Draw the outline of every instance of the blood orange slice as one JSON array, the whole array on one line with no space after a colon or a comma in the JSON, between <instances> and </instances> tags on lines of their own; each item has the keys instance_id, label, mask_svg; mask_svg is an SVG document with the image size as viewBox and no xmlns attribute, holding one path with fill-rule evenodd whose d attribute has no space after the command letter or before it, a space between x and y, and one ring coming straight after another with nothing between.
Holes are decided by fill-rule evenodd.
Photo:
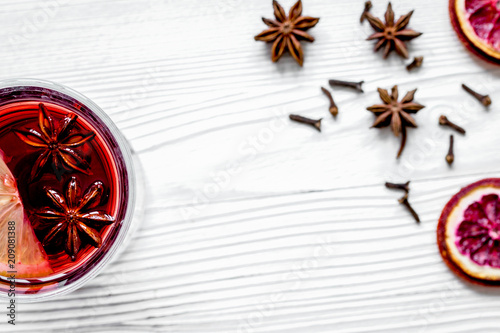
<instances>
[{"instance_id":1,"label":"blood orange slice","mask_svg":"<svg viewBox=\"0 0 500 333\"><path fill-rule=\"evenodd\" d=\"M14 274L10 272L14 271L16 278L36 278L46 276L53 272L47 258L47 256L40 243L36 237L30 223L25 217L24 210L18 191L14 177L2 158L0 158L0 275L8 277ZM0 151L0 157L4 156Z\"/></svg>"},{"instance_id":2,"label":"blood orange slice","mask_svg":"<svg viewBox=\"0 0 500 333\"><path fill-rule=\"evenodd\" d=\"M482 180L465 187L450 200L444 208L439 221L437 231L438 245L443 259L454 272L470 281L485 284L500 284L500 177Z\"/></svg>"},{"instance_id":3,"label":"blood orange slice","mask_svg":"<svg viewBox=\"0 0 500 333\"><path fill-rule=\"evenodd\" d=\"M500 0L450 0L449 5L449 9L452 23L460 39L467 48L476 54L485 59L495 63L500 64Z\"/></svg>"}]
</instances>

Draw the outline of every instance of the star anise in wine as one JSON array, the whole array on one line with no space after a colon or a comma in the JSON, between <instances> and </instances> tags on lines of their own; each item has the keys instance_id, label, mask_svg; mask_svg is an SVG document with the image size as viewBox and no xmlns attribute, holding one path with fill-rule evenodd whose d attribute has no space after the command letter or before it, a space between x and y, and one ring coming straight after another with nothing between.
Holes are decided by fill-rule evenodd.
<instances>
[{"instance_id":1,"label":"star anise in wine","mask_svg":"<svg viewBox=\"0 0 500 333\"><path fill-rule=\"evenodd\" d=\"M389 2L385 16L385 25L380 19L375 17L368 12L365 15L366 18L376 32L367 38L367 40L372 40L379 39L374 48L375 52L384 47L384 58L387 58L391 51L395 50L399 55L405 58L409 57L406 42L418 37L423 34L406 28L414 11L412 11L407 14L402 16L395 22L395 15L392 9L391 3Z\"/></svg>"},{"instance_id":2,"label":"star anise in wine","mask_svg":"<svg viewBox=\"0 0 500 333\"><path fill-rule=\"evenodd\" d=\"M53 207L47 207L33 212L38 218L51 227L41 243L44 246L63 240L65 252L70 256L73 262L82 246L82 234L94 247L98 248L102 245L102 240L98 231L92 227L100 228L106 225L112 224L115 221L113 217L103 212L92 210L101 203L104 187L103 183L99 181L94 182L85 192L83 197L80 185L76 177L72 177L66 186L64 195L49 187L43 188Z\"/></svg>"},{"instance_id":3,"label":"star anise in wine","mask_svg":"<svg viewBox=\"0 0 500 333\"><path fill-rule=\"evenodd\" d=\"M300 41L314 42L314 38L305 31L315 26L320 19L306 16L302 16L302 4L301 0L297 1L291 8L287 16L282 6L275 0L273 0L273 4L275 20L262 18L263 22L270 28L255 36L255 40L269 42L273 42L271 58L273 62L277 62L281 57L286 49L302 67L304 59L303 50Z\"/></svg>"},{"instance_id":4,"label":"star anise in wine","mask_svg":"<svg viewBox=\"0 0 500 333\"><path fill-rule=\"evenodd\" d=\"M86 174L92 174L88 162L74 149L93 139L96 134L92 132L85 134L77 133L71 134L76 123L77 115L73 113L66 115L64 119L60 121L57 128L54 123L54 120L43 103L39 103L39 108L38 117L40 132L34 129L22 130L14 130L14 132L22 141L31 146L40 149L41 153L33 165L30 176L32 180L37 177L50 160L52 164L56 175L59 180L62 172L63 167L79 171Z\"/></svg>"},{"instance_id":5,"label":"star anise in wine","mask_svg":"<svg viewBox=\"0 0 500 333\"><path fill-rule=\"evenodd\" d=\"M402 142L397 157L399 158L401 155L406 143L406 127L418 127L414 119L411 115L416 113L424 107L423 105L413 102L415 93L417 89L410 91L399 101L398 87L394 86L390 95L387 90L378 88L379 95L384 104L376 104L366 109L374 113L377 117L372 127L379 128L385 127L390 125L393 132L396 137L402 136Z\"/></svg>"}]
</instances>

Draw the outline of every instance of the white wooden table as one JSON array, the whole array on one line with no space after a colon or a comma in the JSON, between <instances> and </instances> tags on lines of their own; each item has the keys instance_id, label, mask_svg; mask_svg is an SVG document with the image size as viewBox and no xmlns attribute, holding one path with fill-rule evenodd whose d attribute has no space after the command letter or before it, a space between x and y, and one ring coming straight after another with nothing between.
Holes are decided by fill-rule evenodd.
<instances>
[{"instance_id":1,"label":"white wooden table","mask_svg":"<svg viewBox=\"0 0 500 333\"><path fill-rule=\"evenodd\" d=\"M252 38L266 27L259 18L272 16L271 0L152 0L144 1L122 0L3 0L0 16L1 51L0 78L29 77L52 80L74 88L98 103L121 128L142 161L148 195L144 222L121 257L85 287L59 299L40 304L20 304L16 332L470 332L500 332L500 290L470 286L457 279L442 262L435 241L435 229L442 206L462 186L483 177L497 176L500 163L498 128L500 124L498 68L477 60L461 46L448 20L447 0L393 1L397 17L415 8L410 27L425 34L410 44L411 56L425 55L424 67L409 75L401 59L393 55L386 61L372 51L373 43L365 41L372 28L358 24L364 1L304 0L304 14L322 18L311 32L317 42L305 45L306 62L302 69L287 55L277 64L270 62L270 47ZM399 162L394 158L400 142L388 130L368 129L375 118L365 108L379 102L376 87L390 88L397 83L402 93L418 87L415 100L427 106L415 116L420 128L410 131L407 148ZM340 88L333 93L341 111L336 121L327 113L328 102L319 89L331 78L366 81L364 95ZM444 161L450 132L436 125L442 112L468 129L466 138L456 134L456 161L451 170ZM384 189L383 182L412 180L411 201L423 220L419 226L397 202L400 194ZM493 104L489 112L460 89L462 81L492 96ZM324 119L322 133L288 120L289 112ZM379 17L385 12L387 1L375 0L372 12ZM0 332L12 332L2 319ZM287 9L294 0L282 0Z\"/></svg>"}]
</instances>

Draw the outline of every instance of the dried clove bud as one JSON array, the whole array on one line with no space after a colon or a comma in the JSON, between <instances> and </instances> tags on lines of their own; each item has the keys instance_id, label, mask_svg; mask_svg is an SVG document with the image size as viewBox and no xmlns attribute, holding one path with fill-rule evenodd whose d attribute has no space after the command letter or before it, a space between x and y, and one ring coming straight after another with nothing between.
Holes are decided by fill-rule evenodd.
<instances>
[{"instance_id":1,"label":"dried clove bud","mask_svg":"<svg viewBox=\"0 0 500 333\"><path fill-rule=\"evenodd\" d=\"M439 119L439 124L443 126L447 126L455 130L461 134L465 135L466 133L465 129L459 126L448 120L448 119L445 115L441 115Z\"/></svg>"},{"instance_id":2,"label":"dried clove bud","mask_svg":"<svg viewBox=\"0 0 500 333\"><path fill-rule=\"evenodd\" d=\"M316 120L304 117L299 115L294 115L292 114L288 117L292 120L301 123L307 124L312 126L315 128L320 132L321 132L321 122L322 118Z\"/></svg>"},{"instance_id":3,"label":"dried clove bud","mask_svg":"<svg viewBox=\"0 0 500 333\"><path fill-rule=\"evenodd\" d=\"M363 85L364 81L356 82L351 82L347 81L337 80L331 79L333 80L329 80L329 84L332 86L336 86L347 87L354 89L362 93L364 92L362 88L362 83Z\"/></svg>"},{"instance_id":4,"label":"dried clove bud","mask_svg":"<svg viewBox=\"0 0 500 333\"><path fill-rule=\"evenodd\" d=\"M420 223L420 219L418 215L414 209L413 209L408 200L408 193L406 193L403 197L398 200L400 204L401 204L406 207L414 218L417 223Z\"/></svg>"},{"instance_id":5,"label":"dried clove bud","mask_svg":"<svg viewBox=\"0 0 500 333\"><path fill-rule=\"evenodd\" d=\"M454 147L454 139L453 135L450 135L450 144L448 154L446 155L446 159L447 163L451 166L454 161L454 151L453 153Z\"/></svg>"},{"instance_id":6,"label":"dried clove bud","mask_svg":"<svg viewBox=\"0 0 500 333\"><path fill-rule=\"evenodd\" d=\"M410 181L405 182L407 183L396 183L386 182L385 185L387 188L392 189L402 190L406 192L407 193L409 193L410 189L409 188Z\"/></svg>"},{"instance_id":7,"label":"dried clove bud","mask_svg":"<svg viewBox=\"0 0 500 333\"><path fill-rule=\"evenodd\" d=\"M464 84L462 84L463 89L470 94L475 98L482 104L487 107L488 106L492 103L491 98L487 95L483 95L478 93L474 91L470 88Z\"/></svg>"},{"instance_id":8,"label":"dried clove bud","mask_svg":"<svg viewBox=\"0 0 500 333\"><path fill-rule=\"evenodd\" d=\"M407 71L412 71L413 69L421 67L423 63L424 57L422 56L417 56L419 57L414 57L414 59L411 63L406 66Z\"/></svg>"},{"instance_id":9,"label":"dried clove bud","mask_svg":"<svg viewBox=\"0 0 500 333\"><path fill-rule=\"evenodd\" d=\"M338 108L335 103L333 99L332 95L326 88L322 87L321 88L322 92L326 95L330 102L329 112L335 117L338 115Z\"/></svg>"},{"instance_id":10,"label":"dried clove bud","mask_svg":"<svg viewBox=\"0 0 500 333\"><path fill-rule=\"evenodd\" d=\"M367 14L370 10L372 8L372 4L371 1L366 1L364 7L363 13L361 15L360 19L360 23L363 23L366 18Z\"/></svg>"}]
</instances>

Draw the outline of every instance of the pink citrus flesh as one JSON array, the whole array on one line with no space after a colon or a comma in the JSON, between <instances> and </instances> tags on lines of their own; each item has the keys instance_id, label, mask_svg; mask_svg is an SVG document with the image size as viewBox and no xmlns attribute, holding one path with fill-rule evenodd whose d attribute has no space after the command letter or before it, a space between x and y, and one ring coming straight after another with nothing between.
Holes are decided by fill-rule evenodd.
<instances>
[{"instance_id":1,"label":"pink citrus flesh","mask_svg":"<svg viewBox=\"0 0 500 333\"><path fill-rule=\"evenodd\" d=\"M500 0L450 0L450 4L449 8L452 24L463 44L470 50L479 56L494 63L500 63Z\"/></svg>"},{"instance_id":2,"label":"pink citrus flesh","mask_svg":"<svg viewBox=\"0 0 500 333\"><path fill-rule=\"evenodd\" d=\"M443 210L438 224L437 233L438 245L443 259L456 274L472 282L484 284L500 284L500 178L489 178L474 183L464 188L452 197Z\"/></svg>"},{"instance_id":3,"label":"pink citrus flesh","mask_svg":"<svg viewBox=\"0 0 500 333\"><path fill-rule=\"evenodd\" d=\"M25 215L23 205L21 201L14 177L3 159L3 153L0 152L0 246L0 276L9 277L13 274L15 278L38 278L50 275L53 271L50 265L46 254L36 236L30 223Z\"/></svg>"}]
</instances>

